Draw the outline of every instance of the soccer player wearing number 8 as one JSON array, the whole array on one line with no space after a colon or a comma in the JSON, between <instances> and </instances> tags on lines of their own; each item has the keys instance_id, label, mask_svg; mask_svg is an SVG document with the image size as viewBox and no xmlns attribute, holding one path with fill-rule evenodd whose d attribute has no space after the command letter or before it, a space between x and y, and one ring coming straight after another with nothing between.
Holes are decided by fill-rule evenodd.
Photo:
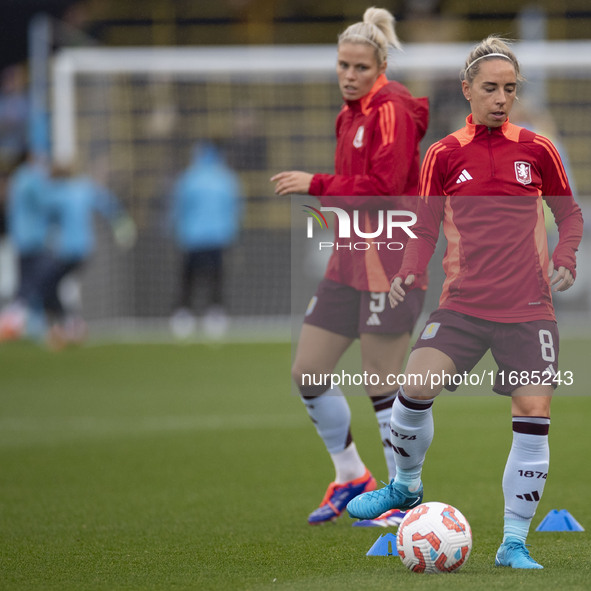
<instances>
[{"instance_id":1,"label":"soccer player wearing number 8","mask_svg":"<svg viewBox=\"0 0 591 591\"><path fill-rule=\"evenodd\" d=\"M493 390L511 397L513 440L503 477L504 509L504 537L495 560L496 565L530 569L542 568L529 554L524 543L545 485L549 462L548 430L554 382L545 378L557 374L558 336L551 292L567 290L575 280L575 254L582 236L583 223L580 209L575 202L557 150L548 139L510 123L509 116L520 79L519 64L507 42L492 36L473 48L462 72L462 92L472 108L465 127L429 147L421 169L418 221L413 229L418 238L409 242L400 271L393 280L389 296L393 308L405 300L405 292L426 267L436 245L441 223L448 243L443 265L446 274L438 309L431 315L409 358L405 373L414 374L470 372L489 348L499 368ZM444 386L432 387L427 380L400 389L391 415L398 475L387 487L352 500L347 507L352 516L366 518L387 508L412 506L422 499L421 468L433 436L432 403ZM550 259L548 252L542 204L543 198L550 207L558 227L559 241ZM507 376L519 376L517 383Z\"/></svg>"},{"instance_id":2,"label":"soccer player wearing number 8","mask_svg":"<svg viewBox=\"0 0 591 591\"><path fill-rule=\"evenodd\" d=\"M399 47L392 15L384 9L370 8L365 12L363 21L350 26L339 37L337 63L339 87L345 102L337 118L336 127L337 142L334 174L313 174L301 171L282 171L271 178L277 195L296 193L318 196L322 206L339 208L359 214L361 233L373 235L369 250L353 250L350 238L335 236L335 244L324 278L309 305L299 340L292 372L309 414L333 461L336 474L321 504L308 518L309 523L316 524L336 519L353 496L376 487L376 482L360 457L350 432L350 408L339 387L330 383L305 384L303 376L332 374L340 358L356 338L360 339L363 372L379 376L378 384L366 384L366 392L371 397L377 418L389 475L393 477L396 469L389 425L392 405L396 391L388 381L388 374L400 372L410 341L410 336L422 306L426 281L419 281L401 308L394 311L387 302L391 276L401 267L401 250L377 249L376 243L387 240L387 232L379 221L385 210L416 210L418 203L419 143L426 131L428 120L428 100L413 97L403 85L385 77L389 45ZM401 517L396 511L369 525L396 525ZM409 236L398 227L399 233L390 237L403 247Z\"/></svg>"}]
</instances>

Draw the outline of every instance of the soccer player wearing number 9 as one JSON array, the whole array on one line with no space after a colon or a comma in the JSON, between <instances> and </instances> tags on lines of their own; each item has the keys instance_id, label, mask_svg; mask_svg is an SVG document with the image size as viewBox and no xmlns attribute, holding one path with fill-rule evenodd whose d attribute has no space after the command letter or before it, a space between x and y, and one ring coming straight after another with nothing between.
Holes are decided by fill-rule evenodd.
<instances>
[{"instance_id":1,"label":"soccer player wearing number 9","mask_svg":"<svg viewBox=\"0 0 591 591\"><path fill-rule=\"evenodd\" d=\"M581 239L583 224L580 208L575 202L558 152L547 138L509 123L509 116L520 78L519 65L507 42L492 36L473 48L462 72L462 91L472 108L465 127L429 147L421 168L418 222L413 228L418 238L409 241L400 270L393 279L389 299L394 308L405 298L405 291L426 267L434 251L441 223L448 242L443 264L446 275L439 304L413 348L406 367L406 374L420 375L469 373L489 348L498 366L494 392L511 396L513 440L503 477L504 509L504 537L495 559L496 565L530 569L542 568L529 554L524 542L543 491L549 464L548 437L551 399L557 376L558 334L551 292L567 290L575 280L575 254ZM400 389L392 413L392 426L398 475L387 487L352 499L347 508L352 516L365 518L391 507L410 507L422 500L421 468L433 436L432 403L444 386L433 387L426 379ZM546 239L542 199L549 205L559 229L559 241L550 260ZM453 382L444 387L455 389Z\"/></svg>"},{"instance_id":2,"label":"soccer player wearing number 9","mask_svg":"<svg viewBox=\"0 0 591 591\"><path fill-rule=\"evenodd\" d=\"M339 37L336 69L340 90L345 102L336 120L335 174L283 171L272 177L277 195L296 193L317 195L322 206L339 208L359 214L362 233L375 236L368 244L369 250L352 248L352 240L335 233L335 245L325 275L309 305L300 336L292 371L307 410L333 461L336 475L318 508L309 515L309 524L317 524L334 520L341 514L350 499L361 492L375 488L376 482L360 457L350 432L351 416L347 400L337 385L323 381L322 377L332 373L341 357L357 337L360 341L363 371L379 378L364 385L375 410L390 479L396 470L389 424L396 387L387 377L400 371L410 343L410 336L422 306L427 280L419 281L403 306L394 311L387 302L391 276L400 268L402 249L379 248L375 245L392 237L402 248L409 238L403 230L391 237L379 220L386 210L404 210L415 212L418 204L419 145L428 125L428 104L426 98L416 98L400 83L388 80L385 75L389 46L399 47L392 16L386 9L368 8L362 21L349 26ZM363 525L396 525L400 519L399 512L391 512L375 523ZM305 384L304 376L321 378Z\"/></svg>"}]
</instances>

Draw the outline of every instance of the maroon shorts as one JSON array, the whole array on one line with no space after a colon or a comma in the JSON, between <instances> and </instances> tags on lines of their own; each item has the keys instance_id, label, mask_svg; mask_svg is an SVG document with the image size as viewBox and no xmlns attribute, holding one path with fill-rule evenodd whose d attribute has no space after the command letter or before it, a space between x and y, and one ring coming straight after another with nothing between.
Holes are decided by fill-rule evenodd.
<instances>
[{"instance_id":1,"label":"maroon shorts","mask_svg":"<svg viewBox=\"0 0 591 591\"><path fill-rule=\"evenodd\" d=\"M507 395L520 386L530 384L557 385L554 378L558 371L559 336L556 321L540 320L516 323L504 323L485 320L446 309L437 309L430 316L424 329L412 349L431 347L439 350L447 355L453 360L458 374L469 373L490 348L498 367L493 388L496 393ZM451 384L445 387L452 392L458 385Z\"/></svg>"},{"instance_id":2,"label":"maroon shorts","mask_svg":"<svg viewBox=\"0 0 591 591\"><path fill-rule=\"evenodd\" d=\"M420 289L415 289L407 293L405 300L394 309L389 304L387 292L365 292L324 278L320 283L316 292L310 301L305 315L304 322L347 337L356 338L362 333L395 334L412 333L424 302L425 292Z\"/></svg>"}]
</instances>

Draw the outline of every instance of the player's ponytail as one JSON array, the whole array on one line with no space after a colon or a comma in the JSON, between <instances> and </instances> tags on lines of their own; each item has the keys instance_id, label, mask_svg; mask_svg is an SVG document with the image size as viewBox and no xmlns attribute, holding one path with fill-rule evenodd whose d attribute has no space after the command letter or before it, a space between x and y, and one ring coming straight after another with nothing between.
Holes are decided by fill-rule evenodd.
<instances>
[{"instance_id":1,"label":"player's ponytail","mask_svg":"<svg viewBox=\"0 0 591 591\"><path fill-rule=\"evenodd\" d=\"M387 9L371 7L365 11L362 22L355 23L347 28L344 32L339 35L338 42L340 44L344 42L361 43L366 43L375 48L378 67L387 61L389 47L392 46L397 49L401 49L401 45L399 40L395 31L395 18Z\"/></svg>"}]
</instances>

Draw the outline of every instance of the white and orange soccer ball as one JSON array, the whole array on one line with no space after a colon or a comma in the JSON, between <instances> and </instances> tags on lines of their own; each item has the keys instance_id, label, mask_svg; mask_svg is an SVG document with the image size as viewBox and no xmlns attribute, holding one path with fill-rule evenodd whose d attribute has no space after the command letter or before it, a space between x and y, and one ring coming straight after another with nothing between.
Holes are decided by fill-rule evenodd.
<instances>
[{"instance_id":1,"label":"white and orange soccer ball","mask_svg":"<svg viewBox=\"0 0 591 591\"><path fill-rule=\"evenodd\" d=\"M397 538L397 551L404 565L413 572L428 573L440 573L456 571L462 567L468 559L472 548L472 535L470 525L462 513L451 505L439 502L428 502L417 506L408 512L398 527Z\"/></svg>"}]
</instances>

